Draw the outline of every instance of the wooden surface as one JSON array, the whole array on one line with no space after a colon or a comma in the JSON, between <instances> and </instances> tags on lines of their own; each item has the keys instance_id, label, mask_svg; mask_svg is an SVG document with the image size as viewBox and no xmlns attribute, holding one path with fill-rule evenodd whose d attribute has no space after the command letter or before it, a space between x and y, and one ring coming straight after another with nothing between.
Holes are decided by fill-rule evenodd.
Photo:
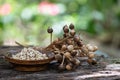
<instances>
[{"instance_id":1,"label":"wooden surface","mask_svg":"<svg viewBox=\"0 0 120 80\"><path fill-rule=\"evenodd\" d=\"M79 67L75 70L71 71L65 71L61 72L56 69L57 65L54 63L50 64L48 69L44 71L36 72L21 72L14 70L12 66L7 62L4 59L3 53L4 54L8 51L10 50L21 49L21 47L13 47L7 46L4 46L0 47L0 80L120 80L120 72L119 65L117 69L115 69L108 67L107 70L105 66L106 64L107 63L103 62L95 66L85 65L83 65Z\"/></svg>"}]
</instances>

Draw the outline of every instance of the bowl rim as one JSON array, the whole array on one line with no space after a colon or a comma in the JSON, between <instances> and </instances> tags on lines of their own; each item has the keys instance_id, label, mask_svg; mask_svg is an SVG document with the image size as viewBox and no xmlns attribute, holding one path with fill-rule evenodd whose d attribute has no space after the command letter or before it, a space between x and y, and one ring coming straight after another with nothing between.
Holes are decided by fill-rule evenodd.
<instances>
[{"instance_id":1,"label":"bowl rim","mask_svg":"<svg viewBox=\"0 0 120 80\"><path fill-rule=\"evenodd\" d=\"M6 55L4 55L6 60L11 63L16 64L29 65L41 64L45 64L50 63L53 59L54 61L54 58L55 54L53 52L49 51L49 54L51 54L51 57L48 57L48 59L40 60L25 60L15 59L11 57L8 57L9 53L6 53ZM11 51L11 53L12 53L12 52Z\"/></svg>"}]
</instances>

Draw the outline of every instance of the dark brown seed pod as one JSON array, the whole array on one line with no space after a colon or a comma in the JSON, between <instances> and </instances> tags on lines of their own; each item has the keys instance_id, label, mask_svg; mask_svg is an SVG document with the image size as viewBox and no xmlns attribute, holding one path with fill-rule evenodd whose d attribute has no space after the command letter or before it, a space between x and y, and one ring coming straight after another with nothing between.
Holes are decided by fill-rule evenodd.
<instances>
[{"instance_id":1,"label":"dark brown seed pod","mask_svg":"<svg viewBox=\"0 0 120 80\"><path fill-rule=\"evenodd\" d=\"M76 34L76 33L74 29L70 31L70 35L73 36Z\"/></svg>"},{"instance_id":2,"label":"dark brown seed pod","mask_svg":"<svg viewBox=\"0 0 120 80\"><path fill-rule=\"evenodd\" d=\"M67 25L66 24L63 28L64 33L68 33L69 31L69 29Z\"/></svg>"},{"instance_id":3,"label":"dark brown seed pod","mask_svg":"<svg viewBox=\"0 0 120 80\"><path fill-rule=\"evenodd\" d=\"M69 33L65 33L64 35L63 33L64 38L69 36Z\"/></svg>"},{"instance_id":4,"label":"dark brown seed pod","mask_svg":"<svg viewBox=\"0 0 120 80\"><path fill-rule=\"evenodd\" d=\"M63 34L64 39L66 37L68 36L65 34Z\"/></svg>"},{"instance_id":5,"label":"dark brown seed pod","mask_svg":"<svg viewBox=\"0 0 120 80\"><path fill-rule=\"evenodd\" d=\"M80 53L79 55L80 57L84 57L84 53Z\"/></svg>"},{"instance_id":6,"label":"dark brown seed pod","mask_svg":"<svg viewBox=\"0 0 120 80\"><path fill-rule=\"evenodd\" d=\"M58 54L55 55L55 59L58 61L62 61L62 55L58 53Z\"/></svg>"},{"instance_id":7,"label":"dark brown seed pod","mask_svg":"<svg viewBox=\"0 0 120 80\"><path fill-rule=\"evenodd\" d=\"M92 59L88 59L87 62L90 64L92 64Z\"/></svg>"},{"instance_id":8,"label":"dark brown seed pod","mask_svg":"<svg viewBox=\"0 0 120 80\"><path fill-rule=\"evenodd\" d=\"M77 52L76 50L73 50L71 53L72 56L76 56Z\"/></svg>"},{"instance_id":9,"label":"dark brown seed pod","mask_svg":"<svg viewBox=\"0 0 120 80\"><path fill-rule=\"evenodd\" d=\"M78 41L77 44L79 47L82 47L83 45L81 41Z\"/></svg>"},{"instance_id":10,"label":"dark brown seed pod","mask_svg":"<svg viewBox=\"0 0 120 80\"><path fill-rule=\"evenodd\" d=\"M90 65L94 65L98 63L96 61L92 59L88 59L87 61Z\"/></svg>"},{"instance_id":11,"label":"dark brown seed pod","mask_svg":"<svg viewBox=\"0 0 120 80\"><path fill-rule=\"evenodd\" d=\"M94 60L92 61L92 65L94 65L98 63L96 62L98 61Z\"/></svg>"},{"instance_id":12,"label":"dark brown seed pod","mask_svg":"<svg viewBox=\"0 0 120 80\"><path fill-rule=\"evenodd\" d=\"M52 33L53 31L53 29L52 28L48 28L47 31L48 33Z\"/></svg>"},{"instance_id":13,"label":"dark brown seed pod","mask_svg":"<svg viewBox=\"0 0 120 80\"><path fill-rule=\"evenodd\" d=\"M79 36L75 35L77 36L74 36L74 40L75 42L79 42L80 40Z\"/></svg>"},{"instance_id":14,"label":"dark brown seed pod","mask_svg":"<svg viewBox=\"0 0 120 80\"><path fill-rule=\"evenodd\" d=\"M71 30L74 29L74 25L71 23L69 26L69 27Z\"/></svg>"}]
</instances>

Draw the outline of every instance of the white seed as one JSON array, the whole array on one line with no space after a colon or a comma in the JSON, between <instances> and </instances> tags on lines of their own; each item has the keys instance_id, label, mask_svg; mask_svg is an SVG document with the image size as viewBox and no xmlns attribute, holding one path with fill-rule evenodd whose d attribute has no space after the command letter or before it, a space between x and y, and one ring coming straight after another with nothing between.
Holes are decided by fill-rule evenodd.
<instances>
[{"instance_id":1,"label":"white seed","mask_svg":"<svg viewBox=\"0 0 120 80\"><path fill-rule=\"evenodd\" d=\"M48 59L47 55L46 54L42 54L42 53L38 51L31 48L31 47L29 48L25 48L21 50L21 52L14 55L12 55L12 58L16 59L25 60L39 60Z\"/></svg>"},{"instance_id":2,"label":"white seed","mask_svg":"<svg viewBox=\"0 0 120 80\"><path fill-rule=\"evenodd\" d=\"M44 59L48 59L48 57L44 57Z\"/></svg>"}]
</instances>

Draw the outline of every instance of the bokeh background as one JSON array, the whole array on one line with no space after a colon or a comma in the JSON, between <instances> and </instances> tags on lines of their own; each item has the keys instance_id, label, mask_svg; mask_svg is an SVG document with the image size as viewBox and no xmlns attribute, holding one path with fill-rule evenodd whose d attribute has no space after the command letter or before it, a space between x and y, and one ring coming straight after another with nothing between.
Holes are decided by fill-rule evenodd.
<instances>
[{"instance_id":1,"label":"bokeh background","mask_svg":"<svg viewBox=\"0 0 120 80\"><path fill-rule=\"evenodd\" d=\"M65 24L69 25L70 23L74 23L77 32L78 32L85 43L90 43L98 46L100 51L103 53L107 54L114 57L120 57L120 0L0 0L0 43L1 47L3 45L12 46L17 45L13 42L17 41L25 45L46 46L50 43L50 36L46 31L48 27L52 27L54 31L53 34L53 40L58 37L62 37L62 28Z\"/></svg>"}]
</instances>

